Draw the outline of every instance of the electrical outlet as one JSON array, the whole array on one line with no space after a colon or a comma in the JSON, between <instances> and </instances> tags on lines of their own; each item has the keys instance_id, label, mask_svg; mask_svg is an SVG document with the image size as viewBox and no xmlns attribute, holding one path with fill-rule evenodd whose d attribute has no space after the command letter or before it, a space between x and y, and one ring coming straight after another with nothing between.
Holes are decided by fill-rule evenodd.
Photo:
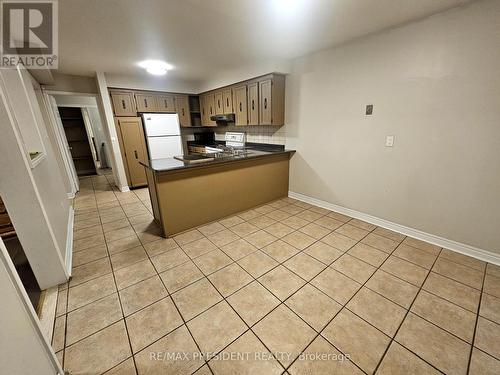
<instances>
[{"instance_id":1,"label":"electrical outlet","mask_svg":"<svg viewBox=\"0 0 500 375\"><path fill-rule=\"evenodd\" d=\"M394 143L394 135L388 135L387 137L386 135L385 146L388 147L393 147Z\"/></svg>"},{"instance_id":2,"label":"electrical outlet","mask_svg":"<svg viewBox=\"0 0 500 375\"><path fill-rule=\"evenodd\" d=\"M371 105L366 105L366 110L365 114L368 115L372 115L373 113L373 105L369 104Z\"/></svg>"}]
</instances>

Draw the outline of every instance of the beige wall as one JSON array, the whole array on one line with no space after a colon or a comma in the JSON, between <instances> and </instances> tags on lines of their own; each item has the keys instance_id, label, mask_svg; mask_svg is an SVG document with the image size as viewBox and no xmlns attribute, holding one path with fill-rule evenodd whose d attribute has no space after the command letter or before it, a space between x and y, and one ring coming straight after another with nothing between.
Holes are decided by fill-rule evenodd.
<instances>
[{"instance_id":1,"label":"beige wall","mask_svg":"<svg viewBox=\"0 0 500 375\"><path fill-rule=\"evenodd\" d=\"M94 77L79 76L57 73L53 73L54 81L54 85L44 85L45 89L50 90L60 91L67 92L90 93L97 93L97 89L95 79Z\"/></svg>"},{"instance_id":2,"label":"beige wall","mask_svg":"<svg viewBox=\"0 0 500 375\"><path fill-rule=\"evenodd\" d=\"M494 252L500 253L500 52L500 1L482 1L340 47L305 57L294 62L292 74L287 77L287 146L298 150L291 162L291 191L300 193L446 238ZM384 147L385 135L396 135L394 148ZM366 104L374 104L374 115L367 118L364 114Z\"/></svg>"},{"instance_id":3,"label":"beige wall","mask_svg":"<svg viewBox=\"0 0 500 375\"><path fill-rule=\"evenodd\" d=\"M168 74L164 76L140 75L123 75L106 73L105 76L108 86L108 87L121 88L170 92L189 93L197 93L198 82L181 81L172 79Z\"/></svg>"},{"instance_id":4,"label":"beige wall","mask_svg":"<svg viewBox=\"0 0 500 375\"><path fill-rule=\"evenodd\" d=\"M223 86L229 85L259 76L268 74L272 72L283 73L290 73L292 65L290 60L275 59L277 60L265 61L258 64L246 65L241 66L235 69L223 70L219 73L209 77L197 87L197 92L202 92L222 87Z\"/></svg>"}]
</instances>

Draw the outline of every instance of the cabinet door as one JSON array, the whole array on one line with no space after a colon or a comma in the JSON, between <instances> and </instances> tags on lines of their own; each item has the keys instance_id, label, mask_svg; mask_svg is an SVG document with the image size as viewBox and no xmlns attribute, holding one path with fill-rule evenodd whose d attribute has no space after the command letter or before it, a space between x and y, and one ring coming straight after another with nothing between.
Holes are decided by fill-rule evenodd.
<instances>
[{"instance_id":1,"label":"cabinet door","mask_svg":"<svg viewBox=\"0 0 500 375\"><path fill-rule=\"evenodd\" d=\"M115 92L110 92L114 112L115 116L136 116L136 109L134 97L133 93Z\"/></svg>"},{"instance_id":2,"label":"cabinet door","mask_svg":"<svg viewBox=\"0 0 500 375\"><path fill-rule=\"evenodd\" d=\"M136 94L137 112L153 112L157 110L156 101L156 99L154 95L142 94Z\"/></svg>"},{"instance_id":3,"label":"cabinet door","mask_svg":"<svg viewBox=\"0 0 500 375\"><path fill-rule=\"evenodd\" d=\"M176 112L176 110L174 102L174 96L172 95L158 95L160 96L156 96L156 99L157 111L162 112Z\"/></svg>"},{"instance_id":4,"label":"cabinet door","mask_svg":"<svg viewBox=\"0 0 500 375\"><path fill-rule=\"evenodd\" d=\"M260 123L264 125L271 125L272 123L272 80L266 80L259 82L260 106Z\"/></svg>"},{"instance_id":5,"label":"cabinet door","mask_svg":"<svg viewBox=\"0 0 500 375\"><path fill-rule=\"evenodd\" d=\"M230 114L234 113L233 109L232 90L229 88L222 91L223 99L223 113L226 114Z\"/></svg>"},{"instance_id":6,"label":"cabinet door","mask_svg":"<svg viewBox=\"0 0 500 375\"><path fill-rule=\"evenodd\" d=\"M234 95L235 115L235 125L239 125L241 126L248 125L247 108L247 89L246 85L238 87L233 90Z\"/></svg>"},{"instance_id":7,"label":"cabinet door","mask_svg":"<svg viewBox=\"0 0 500 375\"><path fill-rule=\"evenodd\" d=\"M122 154L124 157L125 166L128 172L129 181L129 185L133 187L147 184L145 167L140 164L140 161L147 161L147 153L145 143L145 138L143 130L141 118L137 117L132 117L130 118L122 118L117 121L119 126L120 136L120 144L122 147Z\"/></svg>"},{"instance_id":8,"label":"cabinet door","mask_svg":"<svg viewBox=\"0 0 500 375\"><path fill-rule=\"evenodd\" d=\"M205 101L205 97L204 95L200 95L199 97L200 107L201 123L203 126L206 122L206 112Z\"/></svg>"},{"instance_id":9,"label":"cabinet door","mask_svg":"<svg viewBox=\"0 0 500 375\"><path fill-rule=\"evenodd\" d=\"M224 113L223 102L224 104L222 91L216 91L214 94L214 100L215 114L219 115Z\"/></svg>"},{"instance_id":10,"label":"cabinet door","mask_svg":"<svg viewBox=\"0 0 500 375\"><path fill-rule=\"evenodd\" d=\"M209 93L204 95L204 105L206 117L205 121L206 122L201 125L208 126L216 126L216 122L211 120L210 119L211 116L215 115L215 104L214 95L213 93Z\"/></svg>"},{"instance_id":11,"label":"cabinet door","mask_svg":"<svg viewBox=\"0 0 500 375\"><path fill-rule=\"evenodd\" d=\"M258 94L259 88L257 82L248 85L248 125L259 125L259 107Z\"/></svg>"},{"instance_id":12,"label":"cabinet door","mask_svg":"<svg viewBox=\"0 0 500 375\"><path fill-rule=\"evenodd\" d=\"M187 96L175 96L175 105L177 113L178 113L180 125L184 127L188 127L191 126L189 107L188 98Z\"/></svg>"}]
</instances>

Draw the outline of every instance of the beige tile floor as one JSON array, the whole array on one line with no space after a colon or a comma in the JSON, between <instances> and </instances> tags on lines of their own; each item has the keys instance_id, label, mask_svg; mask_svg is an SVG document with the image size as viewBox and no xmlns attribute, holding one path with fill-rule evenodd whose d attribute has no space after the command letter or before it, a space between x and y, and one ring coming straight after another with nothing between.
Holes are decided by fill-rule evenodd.
<instances>
[{"instance_id":1,"label":"beige tile floor","mask_svg":"<svg viewBox=\"0 0 500 375\"><path fill-rule=\"evenodd\" d=\"M74 374L348 374L439 374L500 374L500 268L375 226L343 215L288 198L273 202L165 240L152 220L148 191L144 189L121 193L112 188L106 175L81 180L81 191L75 199L74 264L73 278L69 284L60 286L53 346L65 369Z\"/></svg>"}]
</instances>

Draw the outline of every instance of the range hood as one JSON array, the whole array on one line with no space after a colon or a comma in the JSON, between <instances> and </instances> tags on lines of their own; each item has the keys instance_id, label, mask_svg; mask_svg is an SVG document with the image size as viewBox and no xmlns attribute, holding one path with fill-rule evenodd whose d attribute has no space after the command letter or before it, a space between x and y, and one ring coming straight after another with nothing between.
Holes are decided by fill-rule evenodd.
<instances>
[{"instance_id":1,"label":"range hood","mask_svg":"<svg viewBox=\"0 0 500 375\"><path fill-rule=\"evenodd\" d=\"M219 123L234 123L235 121L235 115L233 114L222 114L220 115L215 115L210 117L210 120Z\"/></svg>"}]
</instances>

